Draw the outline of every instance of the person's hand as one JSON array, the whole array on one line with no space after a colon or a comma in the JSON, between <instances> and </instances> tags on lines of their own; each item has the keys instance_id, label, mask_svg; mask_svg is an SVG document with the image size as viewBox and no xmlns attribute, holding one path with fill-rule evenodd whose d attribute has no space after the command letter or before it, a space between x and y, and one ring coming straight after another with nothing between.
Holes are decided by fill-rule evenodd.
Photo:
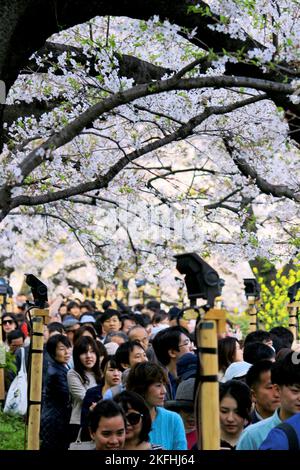
<instances>
[{"instance_id":1,"label":"person's hand","mask_svg":"<svg viewBox=\"0 0 300 470\"><path fill-rule=\"evenodd\" d=\"M93 402L89 408L89 411L93 411L93 410L95 407L97 403L95 402Z\"/></svg>"}]
</instances>

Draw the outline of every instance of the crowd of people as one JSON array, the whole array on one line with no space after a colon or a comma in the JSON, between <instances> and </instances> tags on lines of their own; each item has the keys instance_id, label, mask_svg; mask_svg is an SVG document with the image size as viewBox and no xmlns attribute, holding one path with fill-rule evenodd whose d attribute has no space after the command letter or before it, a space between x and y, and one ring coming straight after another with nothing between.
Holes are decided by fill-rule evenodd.
<instances>
[{"instance_id":1,"label":"crowd of people","mask_svg":"<svg viewBox=\"0 0 300 470\"><path fill-rule=\"evenodd\" d=\"M138 304L130 308L117 300L114 305L107 299L98 310L94 301L65 301L61 296L59 301L54 301L50 306L50 321L44 325L44 341L40 445L40 449L68 449L79 438L97 450L125 449L130 450L197 450L201 441L201 426L196 423L195 395L199 367L194 335L194 326L182 319L178 320L179 308L175 305L165 312L157 300L151 300L145 305ZM294 335L285 327L276 327L270 331L256 330L243 338L233 330L231 322L227 320L227 332L218 338L219 388L220 449L233 450L288 449L300 443L300 365L293 347ZM18 314L6 310L2 315L2 334L5 347L16 358L17 372L6 372L6 392L21 366L21 348L25 351L26 364L29 368L32 324L25 315L25 305L20 305Z\"/></svg>"}]
</instances>

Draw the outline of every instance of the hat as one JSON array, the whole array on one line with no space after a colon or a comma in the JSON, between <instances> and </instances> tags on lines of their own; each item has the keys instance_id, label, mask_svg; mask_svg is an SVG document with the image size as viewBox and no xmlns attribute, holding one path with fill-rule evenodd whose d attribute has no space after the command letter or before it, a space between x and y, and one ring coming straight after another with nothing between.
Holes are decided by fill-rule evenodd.
<instances>
[{"instance_id":1,"label":"hat","mask_svg":"<svg viewBox=\"0 0 300 470\"><path fill-rule=\"evenodd\" d=\"M189 379L193 377L196 377L197 369L197 365L198 361L197 356L193 353L184 353L178 360L176 364L177 372L177 374L181 381L183 381Z\"/></svg>"},{"instance_id":2,"label":"hat","mask_svg":"<svg viewBox=\"0 0 300 470\"><path fill-rule=\"evenodd\" d=\"M66 330L71 327L75 325L80 324L79 320L76 319L76 318L69 316L66 319L66 316L62 324Z\"/></svg>"},{"instance_id":3,"label":"hat","mask_svg":"<svg viewBox=\"0 0 300 470\"><path fill-rule=\"evenodd\" d=\"M238 362L233 362L226 370L224 376L221 381L226 382L235 378L239 378L245 376L252 365L252 364L249 363L244 361L240 361Z\"/></svg>"},{"instance_id":4,"label":"hat","mask_svg":"<svg viewBox=\"0 0 300 470\"><path fill-rule=\"evenodd\" d=\"M190 408L192 411L194 407L194 396L195 378L189 378L189 379L182 381L178 386L176 393L175 400L169 400L164 403L165 408L170 409Z\"/></svg>"},{"instance_id":5,"label":"hat","mask_svg":"<svg viewBox=\"0 0 300 470\"><path fill-rule=\"evenodd\" d=\"M81 324L86 323L95 323L96 321L94 317L94 316L87 314L83 314L80 319L80 322Z\"/></svg>"}]
</instances>

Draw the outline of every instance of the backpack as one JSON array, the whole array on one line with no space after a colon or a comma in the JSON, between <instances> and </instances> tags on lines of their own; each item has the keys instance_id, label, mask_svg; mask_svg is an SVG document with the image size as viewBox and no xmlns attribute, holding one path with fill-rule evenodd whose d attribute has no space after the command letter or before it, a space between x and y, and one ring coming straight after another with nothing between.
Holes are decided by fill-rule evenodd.
<instances>
[{"instance_id":1,"label":"backpack","mask_svg":"<svg viewBox=\"0 0 300 470\"><path fill-rule=\"evenodd\" d=\"M298 436L293 426L285 422L283 422L276 427L280 429L285 433L285 434L288 440L289 448L289 450L299 450L300 448L299 443Z\"/></svg>"}]
</instances>

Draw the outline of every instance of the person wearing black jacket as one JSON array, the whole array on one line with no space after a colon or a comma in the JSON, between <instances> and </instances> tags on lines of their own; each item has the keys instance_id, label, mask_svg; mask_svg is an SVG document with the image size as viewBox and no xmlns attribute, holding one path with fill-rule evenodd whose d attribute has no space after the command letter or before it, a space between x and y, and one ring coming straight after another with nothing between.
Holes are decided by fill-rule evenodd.
<instances>
[{"instance_id":1,"label":"person wearing black jacket","mask_svg":"<svg viewBox=\"0 0 300 470\"><path fill-rule=\"evenodd\" d=\"M46 347L50 357L50 361L47 376L42 405L41 428L41 444L40 449L67 449L69 441L68 429L71 413L71 405L67 379L68 363L71 357L71 344L66 336L58 334L49 338Z\"/></svg>"}]
</instances>

